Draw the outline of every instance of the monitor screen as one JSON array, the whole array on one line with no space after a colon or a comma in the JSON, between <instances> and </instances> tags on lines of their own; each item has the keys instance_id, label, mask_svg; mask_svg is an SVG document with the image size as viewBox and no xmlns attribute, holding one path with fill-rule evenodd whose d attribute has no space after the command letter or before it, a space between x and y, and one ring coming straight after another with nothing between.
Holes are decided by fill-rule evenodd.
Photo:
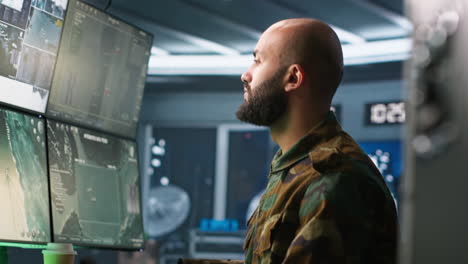
<instances>
[{"instance_id":1,"label":"monitor screen","mask_svg":"<svg viewBox=\"0 0 468 264\"><path fill-rule=\"evenodd\" d=\"M50 227L49 194L48 189L46 148L45 143L45 121L37 117L22 114L8 110L0 109L0 241L7 242L50 243L51 236Z\"/></svg>"},{"instance_id":2,"label":"monitor screen","mask_svg":"<svg viewBox=\"0 0 468 264\"><path fill-rule=\"evenodd\" d=\"M381 173L395 200L398 201L399 197L399 183L403 170L402 145L401 141L397 140L392 141L362 141L358 142L360 146L368 155L374 163Z\"/></svg>"},{"instance_id":3,"label":"monitor screen","mask_svg":"<svg viewBox=\"0 0 468 264\"><path fill-rule=\"evenodd\" d=\"M62 39L50 97L47 109L47 115L56 119L129 137L134 137L136 132L136 125L138 120L152 42L152 36L89 5L76 0L71 0L69 4L67 18Z\"/></svg>"},{"instance_id":4,"label":"monitor screen","mask_svg":"<svg viewBox=\"0 0 468 264\"><path fill-rule=\"evenodd\" d=\"M136 144L131 141L120 139L100 133L49 120L47 125L48 133L49 165L51 189L53 229L55 242L73 243L77 245L116 248L141 248L143 243L143 232L140 201L140 188Z\"/></svg>"},{"instance_id":5,"label":"monitor screen","mask_svg":"<svg viewBox=\"0 0 468 264\"><path fill-rule=\"evenodd\" d=\"M247 221L257 206L261 196L263 193L267 183L270 164L274 147L270 139L270 134L268 130L247 130L241 131L229 131L228 142L228 168L226 216L227 219L236 219L241 229L247 228Z\"/></svg>"},{"instance_id":6,"label":"monitor screen","mask_svg":"<svg viewBox=\"0 0 468 264\"><path fill-rule=\"evenodd\" d=\"M0 102L36 112L44 113L46 108L60 40L65 12L68 0L0 0Z\"/></svg>"}]
</instances>

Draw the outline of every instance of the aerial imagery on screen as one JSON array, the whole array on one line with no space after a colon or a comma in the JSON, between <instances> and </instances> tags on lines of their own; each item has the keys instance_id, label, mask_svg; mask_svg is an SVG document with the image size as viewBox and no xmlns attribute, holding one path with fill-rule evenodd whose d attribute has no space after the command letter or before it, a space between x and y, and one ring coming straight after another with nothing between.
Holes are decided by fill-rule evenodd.
<instances>
[{"instance_id":1,"label":"aerial imagery on screen","mask_svg":"<svg viewBox=\"0 0 468 264\"><path fill-rule=\"evenodd\" d=\"M64 19L67 4L67 0L21 0L0 0L0 102L37 112L44 113L45 111L51 85Z\"/></svg>"},{"instance_id":2,"label":"aerial imagery on screen","mask_svg":"<svg viewBox=\"0 0 468 264\"><path fill-rule=\"evenodd\" d=\"M49 121L48 126L49 167L51 180L52 212L54 227L54 241L59 242L69 242L79 245L125 248L141 248L143 241L143 234L140 204L139 178L136 146L134 142L113 137L100 133L57 122Z\"/></svg>"},{"instance_id":3,"label":"aerial imagery on screen","mask_svg":"<svg viewBox=\"0 0 468 264\"><path fill-rule=\"evenodd\" d=\"M0 216L0 241L23 242L46 242L50 241L49 201L46 160L45 131L44 121L39 118L7 110L0 109Z\"/></svg>"}]
</instances>

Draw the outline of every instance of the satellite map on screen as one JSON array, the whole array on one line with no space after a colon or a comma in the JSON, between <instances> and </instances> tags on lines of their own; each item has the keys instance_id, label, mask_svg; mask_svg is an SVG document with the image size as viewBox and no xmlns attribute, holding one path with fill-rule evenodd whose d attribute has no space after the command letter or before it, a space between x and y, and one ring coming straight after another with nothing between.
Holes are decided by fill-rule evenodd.
<instances>
[{"instance_id":1,"label":"satellite map on screen","mask_svg":"<svg viewBox=\"0 0 468 264\"><path fill-rule=\"evenodd\" d=\"M0 240L4 241L35 242L50 242L49 200L46 161L44 121L38 118L6 110L0 109L0 215Z\"/></svg>"},{"instance_id":2,"label":"satellite map on screen","mask_svg":"<svg viewBox=\"0 0 468 264\"><path fill-rule=\"evenodd\" d=\"M14 9L18 11L21 11L22 6L24 1L22 0L0 0L0 4L7 6Z\"/></svg>"},{"instance_id":3,"label":"satellite map on screen","mask_svg":"<svg viewBox=\"0 0 468 264\"><path fill-rule=\"evenodd\" d=\"M73 126L49 121L48 126L49 165L51 181L54 236L55 242L69 242L79 245L92 245L106 247L131 248L141 248L143 241L142 221L140 207L139 180L137 157L135 143Z\"/></svg>"},{"instance_id":4,"label":"satellite map on screen","mask_svg":"<svg viewBox=\"0 0 468 264\"><path fill-rule=\"evenodd\" d=\"M46 105L48 98L59 44L62 32L63 22L68 0L0 0L0 102L41 113L45 112Z\"/></svg>"}]
</instances>

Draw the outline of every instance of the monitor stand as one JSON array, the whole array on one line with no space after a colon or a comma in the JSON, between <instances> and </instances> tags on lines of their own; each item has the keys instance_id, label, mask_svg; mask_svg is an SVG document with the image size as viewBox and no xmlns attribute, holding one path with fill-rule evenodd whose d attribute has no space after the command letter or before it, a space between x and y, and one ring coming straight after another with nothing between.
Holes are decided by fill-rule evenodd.
<instances>
[{"instance_id":1,"label":"monitor stand","mask_svg":"<svg viewBox=\"0 0 468 264\"><path fill-rule=\"evenodd\" d=\"M0 246L0 264L8 264L8 249L9 248L5 247Z\"/></svg>"}]
</instances>

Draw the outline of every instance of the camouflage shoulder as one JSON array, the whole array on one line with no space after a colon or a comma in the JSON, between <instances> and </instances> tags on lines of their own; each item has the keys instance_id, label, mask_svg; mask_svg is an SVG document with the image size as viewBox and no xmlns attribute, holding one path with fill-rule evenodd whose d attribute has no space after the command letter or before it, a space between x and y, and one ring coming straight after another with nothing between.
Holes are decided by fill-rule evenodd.
<instances>
[{"instance_id":1,"label":"camouflage shoulder","mask_svg":"<svg viewBox=\"0 0 468 264\"><path fill-rule=\"evenodd\" d=\"M308 155L313 164L314 169L322 173L330 173L348 171L355 169L355 162L360 161L367 164L370 160L367 155L362 150L359 146L349 135L344 132L342 132L335 137L317 146Z\"/></svg>"}]
</instances>

